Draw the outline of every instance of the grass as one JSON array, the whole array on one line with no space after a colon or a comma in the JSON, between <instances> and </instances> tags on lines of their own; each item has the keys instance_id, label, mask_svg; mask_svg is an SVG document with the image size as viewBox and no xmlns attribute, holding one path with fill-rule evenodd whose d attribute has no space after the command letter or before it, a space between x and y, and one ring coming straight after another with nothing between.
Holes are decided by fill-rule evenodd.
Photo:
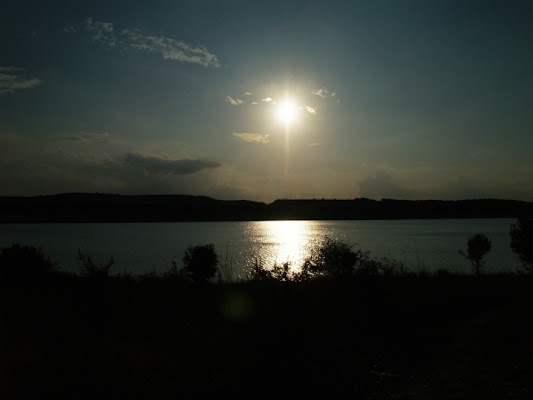
<instances>
[{"instance_id":1,"label":"grass","mask_svg":"<svg viewBox=\"0 0 533 400\"><path fill-rule=\"evenodd\" d=\"M2 369L0 387L2 398L17 398L32 392L41 396L62 395L79 398L180 396L184 399L227 395L258 398L284 395L340 398L351 397L367 399L530 398L533 379L533 313L533 278L528 275L507 274L474 276L449 273L430 274L402 273L357 274L343 279L317 278L298 282L269 279L195 285L171 272L138 277L109 275L104 279L89 279L81 275L58 274L36 286L22 281L2 287L0 311L2 326L0 333Z\"/></svg>"}]
</instances>

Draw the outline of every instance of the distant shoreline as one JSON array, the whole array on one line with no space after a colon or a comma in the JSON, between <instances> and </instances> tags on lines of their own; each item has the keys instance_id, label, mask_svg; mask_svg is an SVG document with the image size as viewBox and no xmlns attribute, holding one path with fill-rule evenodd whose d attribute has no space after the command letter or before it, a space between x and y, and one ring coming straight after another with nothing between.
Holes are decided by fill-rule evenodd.
<instances>
[{"instance_id":1,"label":"distant shoreline","mask_svg":"<svg viewBox=\"0 0 533 400\"><path fill-rule=\"evenodd\" d=\"M533 202L491 199L445 200L402 200L388 199L376 200L361 198L346 200L311 199L307 200L277 200L269 204L245 200L219 200L204 196L176 195L125 195L92 193L72 193L58 195L26 197L20 196L0 196L0 223L60 223L155 222L251 221L286 220L388 220L411 219L453 219L476 218L516 218L522 215L533 216Z\"/></svg>"},{"instance_id":2,"label":"distant shoreline","mask_svg":"<svg viewBox=\"0 0 533 400\"><path fill-rule=\"evenodd\" d=\"M18 220L0 221L0 225L18 224L22 225L41 224L104 224L108 223L127 224L139 224L144 223L148 224L155 223L202 223L217 222L221 223L228 222L257 222L280 221L408 221L447 220L490 219L512 219L516 217L498 216L494 217L490 216L474 217L467 217L443 217L413 218L353 218L347 219L309 218L261 219L232 219L188 220L98 220L85 220L81 219L71 220L53 220L49 219L35 220Z\"/></svg>"}]
</instances>

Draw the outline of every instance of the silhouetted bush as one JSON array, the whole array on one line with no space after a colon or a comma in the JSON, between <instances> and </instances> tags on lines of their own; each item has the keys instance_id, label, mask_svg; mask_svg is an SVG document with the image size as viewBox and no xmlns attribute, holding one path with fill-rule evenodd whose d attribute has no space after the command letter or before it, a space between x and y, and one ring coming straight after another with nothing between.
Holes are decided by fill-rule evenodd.
<instances>
[{"instance_id":1,"label":"silhouetted bush","mask_svg":"<svg viewBox=\"0 0 533 400\"><path fill-rule=\"evenodd\" d=\"M483 257L491 250L492 246L491 241L487 237L487 236L481 233L479 233L474 235L468 240L467 245L467 251L466 253L461 250L458 252L471 262L477 276L480 274L480 269L484 264Z\"/></svg>"},{"instance_id":2,"label":"silhouetted bush","mask_svg":"<svg viewBox=\"0 0 533 400\"><path fill-rule=\"evenodd\" d=\"M386 257L378 258L370 258L370 252L366 251L367 252L360 252L356 272L358 276L370 277L386 276L384 277L392 276L407 274L407 268L403 262Z\"/></svg>"},{"instance_id":3,"label":"silhouetted bush","mask_svg":"<svg viewBox=\"0 0 533 400\"><path fill-rule=\"evenodd\" d=\"M271 268L267 268L259 259L255 259L253 264L249 268L249 276L250 280L293 282L302 282L319 277L338 279L344 279L352 277L386 277L403 275L407 274L407 268L403 262L385 257L379 258L370 258L370 251L353 251L351 246L341 241L326 237L325 243L311 251L311 255L303 264L299 270L291 269L289 261L280 265L276 264Z\"/></svg>"},{"instance_id":4,"label":"silhouetted bush","mask_svg":"<svg viewBox=\"0 0 533 400\"><path fill-rule=\"evenodd\" d=\"M20 282L35 283L42 282L42 280L57 271L57 265L48 257L44 255L43 250L39 247L16 244L0 250L0 279L4 282Z\"/></svg>"},{"instance_id":5,"label":"silhouetted bush","mask_svg":"<svg viewBox=\"0 0 533 400\"><path fill-rule=\"evenodd\" d=\"M110 275L110 271L115 262L114 258L111 256L107 263L95 263L91 257L87 254L82 253L82 251L78 249L78 259L81 263L82 267L81 276L95 280L102 280L108 278Z\"/></svg>"},{"instance_id":6,"label":"silhouetted bush","mask_svg":"<svg viewBox=\"0 0 533 400\"><path fill-rule=\"evenodd\" d=\"M274 280L272 273L265 266L259 258L255 258L252 264L248 266L249 271L248 274L248 278L251 280L263 281L268 280Z\"/></svg>"},{"instance_id":7,"label":"silhouetted bush","mask_svg":"<svg viewBox=\"0 0 533 400\"><path fill-rule=\"evenodd\" d=\"M250 266L249 279L251 280L289 282L301 282L309 280L313 277L308 268L307 264L304 264L300 271L297 271L291 268L291 262L286 262L280 265L276 264L270 269L264 266L259 259L255 259L253 264Z\"/></svg>"},{"instance_id":8,"label":"silhouetted bush","mask_svg":"<svg viewBox=\"0 0 533 400\"><path fill-rule=\"evenodd\" d=\"M276 264L271 268L266 268L257 258L250 268L249 278L252 280L271 281L275 281L288 282L293 280L293 273L291 270L289 262L286 262L281 265Z\"/></svg>"},{"instance_id":9,"label":"silhouetted bush","mask_svg":"<svg viewBox=\"0 0 533 400\"><path fill-rule=\"evenodd\" d=\"M353 275L356 263L360 260L361 254L361 250L353 251L352 246L347 244L340 240L335 240L326 236L325 241L320 247L311 250L311 255L305 262L303 269L312 275L316 275L327 276L333 278L345 278Z\"/></svg>"},{"instance_id":10,"label":"silhouetted bush","mask_svg":"<svg viewBox=\"0 0 533 400\"><path fill-rule=\"evenodd\" d=\"M512 251L518 255L523 266L528 272L533 273L533 222L530 218L524 217L520 217L516 224L512 224L510 228L510 236L511 240L510 244Z\"/></svg>"},{"instance_id":11,"label":"silhouetted bush","mask_svg":"<svg viewBox=\"0 0 533 400\"><path fill-rule=\"evenodd\" d=\"M183 259L184 273L196 283L208 281L216 275L218 263L218 257L213 244L190 246L186 249Z\"/></svg>"}]
</instances>

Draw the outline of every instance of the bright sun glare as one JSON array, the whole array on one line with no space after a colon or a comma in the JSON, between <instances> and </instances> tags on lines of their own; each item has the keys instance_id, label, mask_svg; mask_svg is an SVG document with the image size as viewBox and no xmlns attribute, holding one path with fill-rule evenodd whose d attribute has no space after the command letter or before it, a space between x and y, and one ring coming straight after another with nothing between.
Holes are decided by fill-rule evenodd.
<instances>
[{"instance_id":1,"label":"bright sun glare","mask_svg":"<svg viewBox=\"0 0 533 400\"><path fill-rule=\"evenodd\" d=\"M278 117L283 123L288 124L295 121L298 112L298 108L294 101L288 99L278 104Z\"/></svg>"}]
</instances>

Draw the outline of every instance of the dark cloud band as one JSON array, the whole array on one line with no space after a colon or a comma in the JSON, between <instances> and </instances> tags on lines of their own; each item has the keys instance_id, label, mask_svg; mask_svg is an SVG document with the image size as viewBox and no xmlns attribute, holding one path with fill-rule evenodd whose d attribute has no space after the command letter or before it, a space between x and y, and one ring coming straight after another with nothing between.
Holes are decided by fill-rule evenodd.
<instances>
[{"instance_id":1,"label":"dark cloud band","mask_svg":"<svg viewBox=\"0 0 533 400\"><path fill-rule=\"evenodd\" d=\"M153 174L163 174L186 175L195 173L202 170L216 168L221 166L221 164L217 162L197 159L180 159L176 160L153 156L148 156L136 153L128 153L125 160L127 164L136 167L140 167Z\"/></svg>"}]
</instances>

